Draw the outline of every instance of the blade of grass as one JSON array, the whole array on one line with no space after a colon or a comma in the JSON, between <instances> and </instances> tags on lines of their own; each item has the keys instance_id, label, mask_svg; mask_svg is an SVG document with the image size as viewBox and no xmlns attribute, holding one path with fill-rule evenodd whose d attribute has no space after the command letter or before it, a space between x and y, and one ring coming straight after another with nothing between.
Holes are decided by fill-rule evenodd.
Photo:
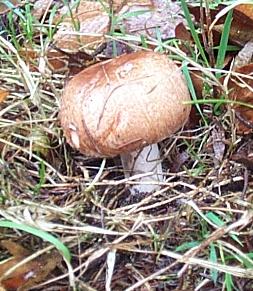
<instances>
[{"instance_id":1,"label":"blade of grass","mask_svg":"<svg viewBox=\"0 0 253 291\"><path fill-rule=\"evenodd\" d=\"M214 244L212 242L210 245L210 249L209 260L214 263L216 264L217 262L217 256ZM214 268L210 270L211 274L211 277L215 285L217 284L218 275L218 271Z\"/></svg>"},{"instance_id":2,"label":"blade of grass","mask_svg":"<svg viewBox=\"0 0 253 291\"><path fill-rule=\"evenodd\" d=\"M222 33L219 47L216 64L216 68L218 69L222 69L224 66L225 55L226 55L228 45L229 35L230 30L232 21L233 10L230 10L227 15ZM221 73L216 73L216 77L220 79Z\"/></svg>"},{"instance_id":3,"label":"blade of grass","mask_svg":"<svg viewBox=\"0 0 253 291\"><path fill-rule=\"evenodd\" d=\"M46 179L46 170L45 163L42 161L40 161L39 174L39 180L38 184L35 185L34 190L34 194L37 195L38 195L40 191L43 184L45 183Z\"/></svg>"},{"instance_id":4,"label":"blade of grass","mask_svg":"<svg viewBox=\"0 0 253 291\"><path fill-rule=\"evenodd\" d=\"M32 15L31 10L30 3L27 3L25 6L25 16L26 20L23 22L24 30L26 34L26 36L30 43L31 45L33 42L33 36L34 32L33 29L34 23L34 19Z\"/></svg>"},{"instance_id":5,"label":"blade of grass","mask_svg":"<svg viewBox=\"0 0 253 291\"><path fill-rule=\"evenodd\" d=\"M225 283L224 281L226 288L227 291L231 291L235 290L234 287L234 286L231 274L225 273Z\"/></svg>"},{"instance_id":6,"label":"blade of grass","mask_svg":"<svg viewBox=\"0 0 253 291\"><path fill-rule=\"evenodd\" d=\"M20 9L15 7L15 5L10 1L6 0L2 0L1 3L3 3L5 5L12 11L17 15L24 21L26 20L24 15L22 14Z\"/></svg>"},{"instance_id":7,"label":"blade of grass","mask_svg":"<svg viewBox=\"0 0 253 291\"><path fill-rule=\"evenodd\" d=\"M189 242L186 242L182 244L177 247L176 247L175 251L178 252L182 252L190 249L200 245L200 242L198 241L193 241Z\"/></svg>"},{"instance_id":8,"label":"blade of grass","mask_svg":"<svg viewBox=\"0 0 253 291\"><path fill-rule=\"evenodd\" d=\"M54 5L51 9L50 14L48 20L49 27L48 30L48 35L49 41L52 41L53 37L54 33L55 35L56 29L56 25L54 25L54 22L53 22L58 11L56 10L58 9L57 5Z\"/></svg>"},{"instance_id":9,"label":"blade of grass","mask_svg":"<svg viewBox=\"0 0 253 291\"><path fill-rule=\"evenodd\" d=\"M202 58L208 68L209 64L205 54L205 52L199 38L197 33L190 13L185 0L181 0L181 4L184 14L185 17L191 32L191 34L194 40Z\"/></svg>"},{"instance_id":10,"label":"blade of grass","mask_svg":"<svg viewBox=\"0 0 253 291\"><path fill-rule=\"evenodd\" d=\"M8 27L7 31L9 34L15 48L18 50L20 49L20 45L17 39L16 32L15 22L14 19L14 15L13 11L10 11L7 15L8 23Z\"/></svg>"},{"instance_id":11,"label":"blade of grass","mask_svg":"<svg viewBox=\"0 0 253 291\"><path fill-rule=\"evenodd\" d=\"M192 105L201 104L220 104L218 105L225 104L230 104L242 106L249 107L247 108L253 109L253 105L248 103L235 100L225 99L197 99L195 100L189 101L185 101L184 104L194 104Z\"/></svg>"},{"instance_id":12,"label":"blade of grass","mask_svg":"<svg viewBox=\"0 0 253 291\"><path fill-rule=\"evenodd\" d=\"M197 97L195 91L190 75L189 70L185 61L183 61L182 66L182 71L186 79L188 87L192 97L193 101L192 103L188 103L190 104L194 104L196 107L200 115L203 120L205 125L207 125L207 122L203 114L199 105Z\"/></svg>"},{"instance_id":13,"label":"blade of grass","mask_svg":"<svg viewBox=\"0 0 253 291\"><path fill-rule=\"evenodd\" d=\"M14 223L14 222L6 220L2 220L1 222L0 220L0 227L23 230L24 231L34 235L41 238L42 239L49 242L55 246L63 256L64 257L66 261L70 262L71 258L71 255L69 249L58 239L52 235L42 230L23 224Z\"/></svg>"}]
</instances>

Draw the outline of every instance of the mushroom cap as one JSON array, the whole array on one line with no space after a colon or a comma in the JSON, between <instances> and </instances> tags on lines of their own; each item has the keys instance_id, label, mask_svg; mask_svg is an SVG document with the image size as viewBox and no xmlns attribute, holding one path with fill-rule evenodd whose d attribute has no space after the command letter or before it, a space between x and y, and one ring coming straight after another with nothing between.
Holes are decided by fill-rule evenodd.
<instances>
[{"instance_id":1,"label":"mushroom cap","mask_svg":"<svg viewBox=\"0 0 253 291\"><path fill-rule=\"evenodd\" d=\"M131 152L162 140L169 136L182 127L187 120L190 112L190 106L182 103L190 100L188 89L184 78L180 70L174 62L169 60L167 56L152 52L141 51L123 55L114 59L91 66L73 77L67 84L63 92L60 116L62 127L68 143L88 156L105 157L111 157L123 153Z\"/></svg>"}]
</instances>

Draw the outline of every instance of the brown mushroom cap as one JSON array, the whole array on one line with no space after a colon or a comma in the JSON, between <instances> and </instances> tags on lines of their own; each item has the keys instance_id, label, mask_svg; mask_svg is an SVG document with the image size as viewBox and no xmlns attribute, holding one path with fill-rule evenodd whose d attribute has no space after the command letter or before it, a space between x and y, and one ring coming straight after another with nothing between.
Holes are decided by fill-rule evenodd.
<instances>
[{"instance_id":1,"label":"brown mushroom cap","mask_svg":"<svg viewBox=\"0 0 253 291\"><path fill-rule=\"evenodd\" d=\"M142 148L149 144L156 143L164 139L182 127L188 118L191 106L182 103L190 100L189 94L185 80L180 70L173 61L169 60L167 56L152 52L139 51L91 66L73 77L66 86L63 94L60 115L61 123L68 142L83 153L90 156L107 157L129 152Z\"/></svg>"}]
</instances>

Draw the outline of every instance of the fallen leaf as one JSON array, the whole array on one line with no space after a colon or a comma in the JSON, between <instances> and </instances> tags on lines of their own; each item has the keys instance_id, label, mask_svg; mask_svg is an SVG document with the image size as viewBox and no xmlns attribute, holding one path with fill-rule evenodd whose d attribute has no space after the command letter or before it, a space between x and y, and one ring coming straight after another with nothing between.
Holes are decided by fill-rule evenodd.
<instances>
[{"instance_id":1,"label":"fallen leaf","mask_svg":"<svg viewBox=\"0 0 253 291\"><path fill-rule=\"evenodd\" d=\"M235 60L234 64L233 69L237 69L238 68L246 65L251 63L253 60L253 40L245 44L245 46L240 50L235 58Z\"/></svg>"},{"instance_id":2,"label":"fallen leaf","mask_svg":"<svg viewBox=\"0 0 253 291\"><path fill-rule=\"evenodd\" d=\"M201 98L203 96L204 82L203 73L200 71L191 71L190 69L190 74L191 78L195 91L197 97Z\"/></svg>"},{"instance_id":3,"label":"fallen leaf","mask_svg":"<svg viewBox=\"0 0 253 291\"><path fill-rule=\"evenodd\" d=\"M32 11L32 15L38 20L42 17L48 8L53 4L54 0L36 0L33 7Z\"/></svg>"},{"instance_id":4,"label":"fallen leaf","mask_svg":"<svg viewBox=\"0 0 253 291\"><path fill-rule=\"evenodd\" d=\"M117 0L112 2L112 7L115 12L113 26L113 30L122 30L126 34L146 36L147 37L157 37L158 32L162 39L166 39L175 37L175 27L184 20L180 13L180 8L178 4L173 2L167 2L163 0L139 0L121 1ZM66 7L61 11L58 19L63 18L58 30L54 37L54 42L57 47L70 52L84 51L90 53L95 51L100 45L105 44L105 39L104 35L109 32L111 22L106 10L110 9L109 0L105 2L105 7L99 2L86 1L82 0L78 6L72 12L72 17L63 15L67 12ZM72 24L74 19L77 25Z\"/></svg>"},{"instance_id":5,"label":"fallen leaf","mask_svg":"<svg viewBox=\"0 0 253 291\"><path fill-rule=\"evenodd\" d=\"M133 1L136 3L131 3L131 5L124 5L117 15L123 20L119 24L119 28L122 24L125 32L132 35L140 35L148 37L157 37L158 31L162 39L166 39L170 38L175 37L175 29L177 25L183 21L183 17L180 14L180 7L177 3L161 0L155 0L151 1L146 1L146 5L143 5L142 1ZM130 14L134 15L134 17L126 16Z\"/></svg>"},{"instance_id":6,"label":"fallen leaf","mask_svg":"<svg viewBox=\"0 0 253 291\"><path fill-rule=\"evenodd\" d=\"M253 78L252 80L253 72L253 62L251 64L243 66L237 69L236 68L236 72L246 76L232 76L228 84L229 94L229 99L238 101L246 103L243 105L238 105L236 104L231 107L235 110L236 120L236 126L238 134L247 134L253 132L253 108L248 107L250 106L253 107ZM246 78L250 76L252 78Z\"/></svg>"},{"instance_id":7,"label":"fallen leaf","mask_svg":"<svg viewBox=\"0 0 253 291\"><path fill-rule=\"evenodd\" d=\"M55 73L64 72L68 70L68 65L69 59L68 55L62 52L52 49L50 49L46 51L44 56L40 56L39 52L35 50L32 48L22 48L19 52L20 55L29 66L31 71L35 71L38 72L39 70L39 61L41 57L43 57L45 61L45 62L48 66L49 70Z\"/></svg>"},{"instance_id":8,"label":"fallen leaf","mask_svg":"<svg viewBox=\"0 0 253 291\"><path fill-rule=\"evenodd\" d=\"M179 39L187 41L192 42L193 40L192 36L189 30L187 30L186 25L185 27L184 23L181 22L176 26L175 31L175 35L177 39Z\"/></svg>"},{"instance_id":9,"label":"fallen leaf","mask_svg":"<svg viewBox=\"0 0 253 291\"><path fill-rule=\"evenodd\" d=\"M123 6L129 6L127 7L136 6L143 6L152 5L152 0L113 0L112 3L112 7L113 9L116 13L120 11L119 10L123 8ZM108 4L108 0L106 1Z\"/></svg>"},{"instance_id":10,"label":"fallen leaf","mask_svg":"<svg viewBox=\"0 0 253 291\"><path fill-rule=\"evenodd\" d=\"M3 89L0 88L0 103L4 102L6 98L9 94L9 92L7 90Z\"/></svg>"},{"instance_id":11,"label":"fallen leaf","mask_svg":"<svg viewBox=\"0 0 253 291\"><path fill-rule=\"evenodd\" d=\"M244 5L240 8L241 5L239 5L234 9L233 14L233 18L230 31L229 39L231 43L243 46L244 44L253 39L253 20L251 12L253 4L249 4L244 7ZM213 28L214 40L214 45L218 45L220 39L216 33L221 34L223 30L224 23L226 18L226 14L218 20L216 24ZM211 21L214 21L216 15L222 11L222 10L228 6L221 4L216 7L216 9L210 9L210 15ZM195 7L189 6L189 10L194 16L196 22L200 24L201 20L200 13L200 7ZM207 24L205 12L203 17L203 21L204 27ZM250 12L246 12L247 8Z\"/></svg>"},{"instance_id":12,"label":"fallen leaf","mask_svg":"<svg viewBox=\"0 0 253 291\"><path fill-rule=\"evenodd\" d=\"M235 10L240 12L247 16L248 17L252 20L253 20L253 4L241 4L237 6L236 5Z\"/></svg>"},{"instance_id":13,"label":"fallen leaf","mask_svg":"<svg viewBox=\"0 0 253 291\"><path fill-rule=\"evenodd\" d=\"M99 2L87 1L83 0L73 9L71 17L68 14L68 9L69 8L65 7L60 11L58 19L63 18L59 26L58 30L54 36L54 45L61 49L72 53L73 52L83 51L86 52L92 52L96 50L98 46L104 42L104 34L108 32L109 30L110 19L108 14L109 13L105 11L105 7Z\"/></svg>"},{"instance_id":14,"label":"fallen leaf","mask_svg":"<svg viewBox=\"0 0 253 291\"><path fill-rule=\"evenodd\" d=\"M241 146L240 146L236 153L235 153L231 156L231 160L235 161L242 164L249 170L253 171L253 142L251 139L247 141Z\"/></svg>"},{"instance_id":15,"label":"fallen leaf","mask_svg":"<svg viewBox=\"0 0 253 291\"><path fill-rule=\"evenodd\" d=\"M28 256L31 255L31 252L27 250L17 243L9 240L4 240L6 241L1 241L1 246L9 251L9 253L14 256L0 263L0 285L7 290L14 290L25 291L46 279L46 278L57 266L61 262L62 258L58 252L54 251L50 253L44 254L37 258L28 262L17 268L9 275L4 275L8 270L13 267L19 263Z\"/></svg>"}]
</instances>

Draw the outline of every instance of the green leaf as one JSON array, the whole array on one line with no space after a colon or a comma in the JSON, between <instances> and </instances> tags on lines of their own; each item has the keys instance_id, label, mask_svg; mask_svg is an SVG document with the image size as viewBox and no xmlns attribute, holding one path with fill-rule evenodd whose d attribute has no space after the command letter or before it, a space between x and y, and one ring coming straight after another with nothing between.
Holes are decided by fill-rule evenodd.
<instances>
[{"instance_id":1,"label":"green leaf","mask_svg":"<svg viewBox=\"0 0 253 291\"><path fill-rule=\"evenodd\" d=\"M0 220L0 227L11 228L22 230L29 233L41 238L46 241L50 242L51 243L58 249L65 259L66 261L70 262L71 260L71 255L69 249L58 239L52 235L42 230L23 224L14 223L14 222L6 220L2 220L1 222Z\"/></svg>"}]
</instances>

